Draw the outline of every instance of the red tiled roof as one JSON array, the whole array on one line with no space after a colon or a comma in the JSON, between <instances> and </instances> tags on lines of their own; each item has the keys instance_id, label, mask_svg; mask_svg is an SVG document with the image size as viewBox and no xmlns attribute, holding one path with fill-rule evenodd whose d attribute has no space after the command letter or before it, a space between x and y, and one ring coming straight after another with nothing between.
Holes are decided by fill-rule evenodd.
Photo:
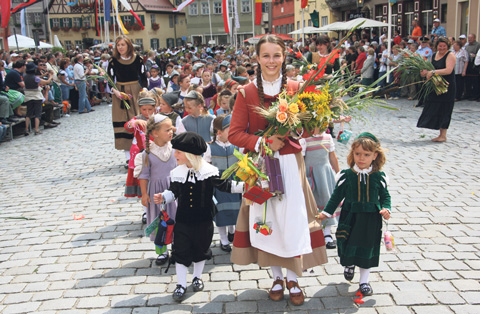
<instances>
[{"instance_id":1,"label":"red tiled roof","mask_svg":"<svg viewBox=\"0 0 480 314\"><path fill-rule=\"evenodd\" d=\"M167 0L138 0L141 5L148 11L158 11L171 12L171 11L176 8Z\"/></svg>"}]
</instances>

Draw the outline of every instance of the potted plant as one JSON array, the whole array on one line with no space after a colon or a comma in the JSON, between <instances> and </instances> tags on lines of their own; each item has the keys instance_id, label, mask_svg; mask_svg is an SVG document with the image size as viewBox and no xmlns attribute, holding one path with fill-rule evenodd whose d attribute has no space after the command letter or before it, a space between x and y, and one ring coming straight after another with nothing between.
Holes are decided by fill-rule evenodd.
<instances>
[{"instance_id":1,"label":"potted plant","mask_svg":"<svg viewBox=\"0 0 480 314\"><path fill-rule=\"evenodd\" d=\"M70 27L64 27L61 29L65 32L68 32L70 29Z\"/></svg>"},{"instance_id":2,"label":"potted plant","mask_svg":"<svg viewBox=\"0 0 480 314\"><path fill-rule=\"evenodd\" d=\"M134 29L132 30L139 31L142 29L140 25L138 23L134 23L136 24L133 24L132 28Z\"/></svg>"},{"instance_id":3,"label":"potted plant","mask_svg":"<svg viewBox=\"0 0 480 314\"><path fill-rule=\"evenodd\" d=\"M124 25L126 30L128 31L132 30L132 25Z\"/></svg>"},{"instance_id":4,"label":"potted plant","mask_svg":"<svg viewBox=\"0 0 480 314\"><path fill-rule=\"evenodd\" d=\"M58 32L60 28L57 26L53 26L51 29L51 31L57 32L57 30Z\"/></svg>"},{"instance_id":5,"label":"potted plant","mask_svg":"<svg viewBox=\"0 0 480 314\"><path fill-rule=\"evenodd\" d=\"M72 26L72 31L77 32L79 32L80 28L76 26L74 26L73 28Z\"/></svg>"},{"instance_id":6,"label":"potted plant","mask_svg":"<svg viewBox=\"0 0 480 314\"><path fill-rule=\"evenodd\" d=\"M152 23L152 29L154 30L158 30L160 27L158 23Z\"/></svg>"},{"instance_id":7,"label":"potted plant","mask_svg":"<svg viewBox=\"0 0 480 314\"><path fill-rule=\"evenodd\" d=\"M82 31L86 31L90 29L90 27L88 26L82 26L81 29Z\"/></svg>"}]
</instances>

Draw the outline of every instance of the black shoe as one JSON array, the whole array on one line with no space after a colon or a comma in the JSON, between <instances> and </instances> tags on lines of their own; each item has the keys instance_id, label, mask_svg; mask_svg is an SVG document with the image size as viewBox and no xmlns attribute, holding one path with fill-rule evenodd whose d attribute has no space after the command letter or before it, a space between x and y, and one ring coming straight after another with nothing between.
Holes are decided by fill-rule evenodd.
<instances>
[{"instance_id":1,"label":"black shoe","mask_svg":"<svg viewBox=\"0 0 480 314\"><path fill-rule=\"evenodd\" d=\"M160 255L156 258L155 263L155 264L159 266L163 265L168 261L169 257L168 255L162 255L164 254Z\"/></svg>"},{"instance_id":2,"label":"black shoe","mask_svg":"<svg viewBox=\"0 0 480 314\"><path fill-rule=\"evenodd\" d=\"M194 278L193 279L192 284L194 292L202 291L204 288L204 284L202 280L200 278L196 277Z\"/></svg>"},{"instance_id":3,"label":"black shoe","mask_svg":"<svg viewBox=\"0 0 480 314\"><path fill-rule=\"evenodd\" d=\"M89 111L87 112L94 112L96 110L92 109Z\"/></svg>"},{"instance_id":4,"label":"black shoe","mask_svg":"<svg viewBox=\"0 0 480 314\"><path fill-rule=\"evenodd\" d=\"M228 241L232 243L233 243L234 237L234 233L228 233Z\"/></svg>"},{"instance_id":5,"label":"black shoe","mask_svg":"<svg viewBox=\"0 0 480 314\"><path fill-rule=\"evenodd\" d=\"M79 112L79 114L84 114L89 112L82 111L84 112Z\"/></svg>"},{"instance_id":6,"label":"black shoe","mask_svg":"<svg viewBox=\"0 0 480 314\"><path fill-rule=\"evenodd\" d=\"M327 235L326 234L325 239L329 238L333 240L329 242L326 241L326 248L329 249L335 249L336 247L336 241L334 240L333 239L331 235Z\"/></svg>"},{"instance_id":7,"label":"black shoe","mask_svg":"<svg viewBox=\"0 0 480 314\"><path fill-rule=\"evenodd\" d=\"M128 169L129 167L129 160L127 160L125 165L124 166L125 169Z\"/></svg>"},{"instance_id":8,"label":"black shoe","mask_svg":"<svg viewBox=\"0 0 480 314\"><path fill-rule=\"evenodd\" d=\"M53 124L49 123L51 124L46 124L44 125L44 129L54 128L58 126Z\"/></svg>"},{"instance_id":9,"label":"black shoe","mask_svg":"<svg viewBox=\"0 0 480 314\"><path fill-rule=\"evenodd\" d=\"M185 291L186 293L186 288L181 286L180 284L177 284L176 288L174 291L172 296L175 301L180 302L184 299Z\"/></svg>"},{"instance_id":10,"label":"black shoe","mask_svg":"<svg viewBox=\"0 0 480 314\"><path fill-rule=\"evenodd\" d=\"M142 223L145 224L147 223L147 220L146 213L143 213L142 218Z\"/></svg>"},{"instance_id":11,"label":"black shoe","mask_svg":"<svg viewBox=\"0 0 480 314\"><path fill-rule=\"evenodd\" d=\"M231 252L232 250L230 245L228 244L225 245L221 244L220 247L221 250L227 252Z\"/></svg>"},{"instance_id":12,"label":"black shoe","mask_svg":"<svg viewBox=\"0 0 480 314\"><path fill-rule=\"evenodd\" d=\"M52 121L51 124L56 125L60 125L61 123L62 122Z\"/></svg>"},{"instance_id":13,"label":"black shoe","mask_svg":"<svg viewBox=\"0 0 480 314\"><path fill-rule=\"evenodd\" d=\"M24 136L29 136L30 134L30 132L24 132Z\"/></svg>"},{"instance_id":14,"label":"black shoe","mask_svg":"<svg viewBox=\"0 0 480 314\"><path fill-rule=\"evenodd\" d=\"M344 270L344 278L348 281L349 281L353 280L355 272L355 266L350 266L352 267L345 267Z\"/></svg>"},{"instance_id":15,"label":"black shoe","mask_svg":"<svg viewBox=\"0 0 480 314\"><path fill-rule=\"evenodd\" d=\"M369 283L362 283L364 284L360 284L359 290L362 294L364 296L369 296L373 294L373 290Z\"/></svg>"}]
</instances>

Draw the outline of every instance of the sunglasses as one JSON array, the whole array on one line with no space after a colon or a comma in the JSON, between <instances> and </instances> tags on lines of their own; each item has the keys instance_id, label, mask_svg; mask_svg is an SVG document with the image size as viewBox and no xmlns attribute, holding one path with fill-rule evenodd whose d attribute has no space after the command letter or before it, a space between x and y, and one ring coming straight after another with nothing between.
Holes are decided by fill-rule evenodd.
<instances>
[{"instance_id":1,"label":"sunglasses","mask_svg":"<svg viewBox=\"0 0 480 314\"><path fill-rule=\"evenodd\" d=\"M47 64L41 63L39 63L38 66L45 66Z\"/></svg>"}]
</instances>

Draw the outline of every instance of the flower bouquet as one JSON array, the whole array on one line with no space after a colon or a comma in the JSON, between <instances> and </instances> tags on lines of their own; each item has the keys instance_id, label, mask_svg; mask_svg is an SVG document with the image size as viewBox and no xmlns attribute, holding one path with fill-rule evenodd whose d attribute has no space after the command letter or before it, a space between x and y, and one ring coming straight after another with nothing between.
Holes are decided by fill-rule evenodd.
<instances>
[{"instance_id":1,"label":"flower bouquet","mask_svg":"<svg viewBox=\"0 0 480 314\"><path fill-rule=\"evenodd\" d=\"M88 74L87 79L99 79L103 80L109 84L112 88L114 88L119 91L119 88L118 88L113 80L104 69L95 64L92 65L98 70L98 74L94 75L89 75ZM122 99L123 104L127 110L131 108L127 101L132 99L132 95L124 93L125 92L120 92L121 96L121 101Z\"/></svg>"},{"instance_id":2,"label":"flower bouquet","mask_svg":"<svg viewBox=\"0 0 480 314\"><path fill-rule=\"evenodd\" d=\"M403 58L401 59L397 68L400 73L400 78L402 82L414 82L414 84L418 82L423 82L421 90L419 93L424 95L425 97L433 91L438 95L445 94L448 90L448 83L442 76L434 75L426 81L419 73L423 70L435 70L433 64L424 57L408 50L409 51L403 51Z\"/></svg>"}]
</instances>

